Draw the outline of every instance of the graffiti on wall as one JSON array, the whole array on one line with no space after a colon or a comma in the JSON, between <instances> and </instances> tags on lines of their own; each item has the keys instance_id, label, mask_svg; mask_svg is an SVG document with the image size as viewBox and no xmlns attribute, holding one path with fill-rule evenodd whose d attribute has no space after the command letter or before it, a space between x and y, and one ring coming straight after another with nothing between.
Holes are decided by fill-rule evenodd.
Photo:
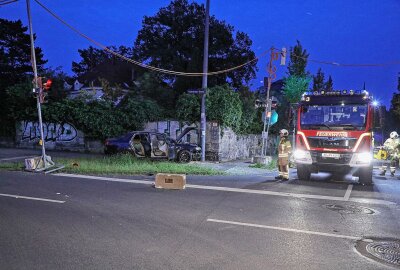
<instances>
[{"instance_id":1,"label":"graffiti on wall","mask_svg":"<svg viewBox=\"0 0 400 270\"><path fill-rule=\"evenodd\" d=\"M47 142L67 142L71 141L75 139L77 135L77 131L75 127L68 123L43 123L44 141ZM22 129L23 129L21 140L24 141L26 140L31 141L40 139L41 135L40 134L39 122L23 121Z\"/></svg>"}]
</instances>

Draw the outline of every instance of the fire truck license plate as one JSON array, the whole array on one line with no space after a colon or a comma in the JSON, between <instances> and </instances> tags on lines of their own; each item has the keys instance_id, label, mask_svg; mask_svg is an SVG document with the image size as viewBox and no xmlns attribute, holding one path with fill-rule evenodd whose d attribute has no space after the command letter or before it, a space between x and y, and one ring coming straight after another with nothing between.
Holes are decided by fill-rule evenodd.
<instances>
[{"instance_id":1,"label":"fire truck license plate","mask_svg":"<svg viewBox=\"0 0 400 270\"><path fill-rule=\"evenodd\" d=\"M322 157L325 158L333 158L338 159L340 158L340 154L336 153L322 153Z\"/></svg>"}]
</instances>

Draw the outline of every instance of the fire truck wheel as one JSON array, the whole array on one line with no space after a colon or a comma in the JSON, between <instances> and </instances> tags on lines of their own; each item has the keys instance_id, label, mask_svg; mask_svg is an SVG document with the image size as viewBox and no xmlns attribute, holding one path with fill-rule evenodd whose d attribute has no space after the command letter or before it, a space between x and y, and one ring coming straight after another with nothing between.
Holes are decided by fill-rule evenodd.
<instances>
[{"instance_id":1,"label":"fire truck wheel","mask_svg":"<svg viewBox=\"0 0 400 270\"><path fill-rule=\"evenodd\" d=\"M360 184L367 185L373 184L372 183L372 168L364 168L359 171L359 180Z\"/></svg>"},{"instance_id":2,"label":"fire truck wheel","mask_svg":"<svg viewBox=\"0 0 400 270\"><path fill-rule=\"evenodd\" d=\"M307 166L303 165L297 165L297 173L299 180L309 181L310 180L311 172Z\"/></svg>"}]
</instances>

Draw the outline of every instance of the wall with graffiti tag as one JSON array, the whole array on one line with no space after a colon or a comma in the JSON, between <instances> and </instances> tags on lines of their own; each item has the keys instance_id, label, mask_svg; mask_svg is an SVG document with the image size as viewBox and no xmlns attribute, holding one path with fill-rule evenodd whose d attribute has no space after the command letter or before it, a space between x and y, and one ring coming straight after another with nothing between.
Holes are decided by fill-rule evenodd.
<instances>
[{"instance_id":1,"label":"wall with graffiti tag","mask_svg":"<svg viewBox=\"0 0 400 270\"><path fill-rule=\"evenodd\" d=\"M65 122L59 123L43 123L43 131L44 141L47 149L67 150L76 151L85 151L85 140L83 132L76 129L72 124ZM34 148L38 147L41 136L40 132L39 123L30 121L21 121L17 128L16 141L18 147L25 147Z\"/></svg>"}]
</instances>

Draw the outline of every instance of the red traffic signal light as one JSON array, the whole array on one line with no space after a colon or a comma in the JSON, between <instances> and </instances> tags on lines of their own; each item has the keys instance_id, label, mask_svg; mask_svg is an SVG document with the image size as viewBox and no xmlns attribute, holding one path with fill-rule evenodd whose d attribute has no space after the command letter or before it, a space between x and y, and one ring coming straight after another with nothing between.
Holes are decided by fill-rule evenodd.
<instances>
[{"instance_id":1,"label":"red traffic signal light","mask_svg":"<svg viewBox=\"0 0 400 270\"><path fill-rule=\"evenodd\" d=\"M51 79L47 79L45 83L43 84L43 88L45 91L49 91L50 90L52 85L52 81Z\"/></svg>"}]
</instances>

